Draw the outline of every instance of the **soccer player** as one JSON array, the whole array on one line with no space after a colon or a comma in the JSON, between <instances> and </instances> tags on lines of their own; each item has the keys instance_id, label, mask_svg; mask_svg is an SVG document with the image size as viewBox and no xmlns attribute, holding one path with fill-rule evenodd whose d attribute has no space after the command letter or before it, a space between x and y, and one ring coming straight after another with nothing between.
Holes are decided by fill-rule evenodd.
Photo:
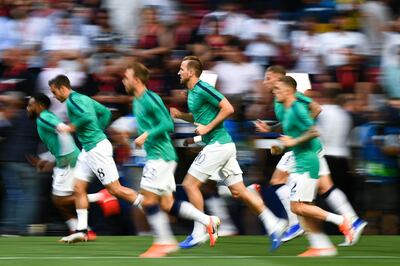
<instances>
[{"instance_id":1,"label":"soccer player","mask_svg":"<svg viewBox=\"0 0 400 266\"><path fill-rule=\"evenodd\" d=\"M184 113L175 108L170 109L172 117L182 119L186 121L194 123L197 127L195 131L197 135L201 136L202 140L206 145L193 162L182 184L186 192L191 203L200 210L203 210L204 204L200 189L201 185L209 179L214 174L219 174L221 178L229 188L234 198L240 199L250 207L258 216L262 222L272 241L271 249L273 250L279 247L281 242L280 239L287 225L287 221L276 217L271 211L266 208L261 199L246 189L243 182L242 172L236 158L236 148L231 137L224 127L223 122L226 118L234 112L233 107L225 97L212 86L204 82L199 79L203 69L201 61L196 56L187 56L182 61L178 75L179 75L181 84L185 85L188 90L188 107L191 113ZM195 222L193 232L184 241L180 243L180 248L190 248L207 241L207 234L204 225Z\"/></svg>"},{"instance_id":2,"label":"soccer player","mask_svg":"<svg viewBox=\"0 0 400 266\"><path fill-rule=\"evenodd\" d=\"M289 176L291 189L290 198L291 211L301 217L311 248L298 256L305 256L303 257L316 256L329 256L336 255L336 249L330 241L328 237L320 231L319 226L316 220L331 222L338 225L339 229L351 243L353 237L353 230L347 217L328 212L312 204L316 194L319 175L319 159L318 154L322 148L319 139L317 138L318 134L314 127L314 122L309 113L309 110L296 99L296 89L297 83L292 77L284 76L279 79L275 84L273 92L275 96L275 114L282 125L283 131L286 136L280 138L284 145L292 150L295 158L295 167L293 172Z\"/></svg>"},{"instance_id":3,"label":"soccer player","mask_svg":"<svg viewBox=\"0 0 400 266\"><path fill-rule=\"evenodd\" d=\"M50 152L55 158L55 166L53 169L52 198L53 202L60 212L66 219L66 224L71 232L75 232L77 224L76 214L71 212L70 206L75 204L75 197L73 196L74 174L74 169L78 156L80 152L75 143L72 137L69 133L65 134L58 132L57 128L63 123L56 115L48 110L52 101L44 94L40 93L32 96L29 100L27 107L27 111L30 118L36 120L37 128L39 136ZM111 195L106 190L102 190L98 193L88 194L89 202L99 202L106 216L119 213L119 204L116 198ZM49 161L30 156L30 162L36 166L41 171ZM95 240L96 234L90 230L88 232L88 240Z\"/></svg>"},{"instance_id":4,"label":"soccer player","mask_svg":"<svg viewBox=\"0 0 400 266\"><path fill-rule=\"evenodd\" d=\"M174 126L173 121L168 111L160 97L155 93L147 89L147 85L149 77L149 71L142 63L134 62L125 72L125 77L123 81L127 93L134 96L133 105L133 111L137 121L139 137L135 139L136 146L143 146L147 154L147 160L143 170L143 174L140 185L141 189L140 193L144 196L142 206L147 216L150 225L155 235L155 239L153 245L144 253L139 257L163 257L179 248L176 241L171 232L169 225L168 216L164 213L167 212L177 217L194 220L207 227L207 231L210 238L210 245L214 246L218 236L218 227L220 223L220 219L215 216L209 216L198 210L191 203L174 200L173 195L176 186L175 184L174 173L177 163L177 156L170 137L169 133L173 132Z\"/></svg>"},{"instance_id":5,"label":"soccer player","mask_svg":"<svg viewBox=\"0 0 400 266\"><path fill-rule=\"evenodd\" d=\"M57 131L68 133L76 132L77 136L83 147L75 167L75 184L74 188L75 196L75 203L78 219L77 232L63 238L62 241L67 242L87 241L87 236L88 206L87 187L94 174L99 179L111 195L121 198L129 202L135 206L139 206L142 196L135 191L120 184L117 168L113 158L113 151L112 146L103 131L108 124L112 113L104 106L87 96L78 93L72 90L68 77L64 75L59 75L49 81L50 88L56 99L61 102L66 102L68 116L71 122L69 125L61 124L57 127Z\"/></svg>"},{"instance_id":6,"label":"soccer player","mask_svg":"<svg viewBox=\"0 0 400 266\"><path fill-rule=\"evenodd\" d=\"M330 175L330 171L322 151L319 155L320 161L320 165L318 187L318 193L327 203L330 208L336 213L350 217L354 233L353 241L350 244L346 239L340 246L346 246L353 245L357 243L367 223L359 218L344 193L338 188L334 184ZM289 217L289 228L282 239L282 241L288 241L303 233L304 231L296 217L290 210L289 198L290 188L286 185L289 173L293 170L295 165L293 152L288 150L282 157L277 165L270 182L271 186L276 192L284 205ZM264 86L271 91L275 84L278 80L286 75L285 69L280 66L270 66L265 73ZM299 92L295 92L296 99L308 109L312 118L315 119L322 110L320 106L310 98ZM271 127L261 121L256 121L256 127L259 132L281 131L281 124Z\"/></svg>"}]
</instances>

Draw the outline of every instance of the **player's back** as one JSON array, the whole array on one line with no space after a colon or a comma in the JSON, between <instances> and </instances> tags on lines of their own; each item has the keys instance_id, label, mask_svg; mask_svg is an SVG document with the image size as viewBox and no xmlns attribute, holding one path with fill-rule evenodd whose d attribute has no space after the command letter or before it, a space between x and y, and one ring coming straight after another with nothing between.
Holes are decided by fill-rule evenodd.
<instances>
[{"instance_id":1,"label":"player's back","mask_svg":"<svg viewBox=\"0 0 400 266\"><path fill-rule=\"evenodd\" d=\"M58 133L56 129L57 125L62 122L55 114L47 110L43 110L37 119L37 127L38 133L41 139L51 153L56 157L56 163L57 167L64 167L68 165L75 165L79 150L76 145L72 137L69 133Z\"/></svg>"},{"instance_id":2,"label":"player's back","mask_svg":"<svg viewBox=\"0 0 400 266\"><path fill-rule=\"evenodd\" d=\"M111 116L110 111L105 107L99 103L87 96L78 93L73 91L68 98L66 102L67 106L67 110L69 118L72 124L76 126L76 133L80 142L85 150L88 151L95 147L98 143L107 138L103 131Z\"/></svg>"}]
</instances>

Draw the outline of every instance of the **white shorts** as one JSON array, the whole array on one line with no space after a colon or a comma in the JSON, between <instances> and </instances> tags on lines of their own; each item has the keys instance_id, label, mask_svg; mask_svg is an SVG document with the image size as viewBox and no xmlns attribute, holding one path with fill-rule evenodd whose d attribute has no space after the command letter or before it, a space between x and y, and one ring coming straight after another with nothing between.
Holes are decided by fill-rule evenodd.
<instances>
[{"instance_id":1,"label":"white shorts","mask_svg":"<svg viewBox=\"0 0 400 266\"><path fill-rule=\"evenodd\" d=\"M69 196L73 194L74 188L74 168L67 166L69 167L62 168L54 167L53 172L52 193L53 195L58 196Z\"/></svg>"},{"instance_id":2,"label":"white shorts","mask_svg":"<svg viewBox=\"0 0 400 266\"><path fill-rule=\"evenodd\" d=\"M289 151L284 154L278 163L276 167L276 169L277 169L284 172L291 173L294 171L295 167L295 159L294 155L292 151ZM324 156L324 152L322 151L318 153L319 159L319 176L329 175L330 171L326 160Z\"/></svg>"},{"instance_id":3,"label":"white shorts","mask_svg":"<svg viewBox=\"0 0 400 266\"><path fill-rule=\"evenodd\" d=\"M75 169L75 175L77 179L85 181L90 182L93 176L96 175L103 185L109 184L119 179L119 176L117 168L113 158L113 149L109 139L105 139L100 142L92 149L89 151L82 150L78 157L78 160Z\"/></svg>"},{"instance_id":4,"label":"white shorts","mask_svg":"<svg viewBox=\"0 0 400 266\"><path fill-rule=\"evenodd\" d=\"M170 195L175 191L176 187L174 175L175 170L177 165L176 161L167 161L160 159L156 160L148 160L143 168L143 172L140 184L141 189L154 193L158 195Z\"/></svg>"},{"instance_id":5,"label":"white shorts","mask_svg":"<svg viewBox=\"0 0 400 266\"><path fill-rule=\"evenodd\" d=\"M234 143L221 144L217 142L216 143L205 146L195 159L189 168L188 173L203 183L207 180L212 176L218 175L225 185L230 186L239 182L243 181L242 174L243 173L236 158L236 147ZM214 181L218 178L213 178Z\"/></svg>"},{"instance_id":6,"label":"white shorts","mask_svg":"<svg viewBox=\"0 0 400 266\"><path fill-rule=\"evenodd\" d=\"M290 174L290 201L299 202L312 202L315 198L317 190L318 179L314 179L310 177L309 173L300 174L296 173L292 173L294 174Z\"/></svg>"}]
</instances>

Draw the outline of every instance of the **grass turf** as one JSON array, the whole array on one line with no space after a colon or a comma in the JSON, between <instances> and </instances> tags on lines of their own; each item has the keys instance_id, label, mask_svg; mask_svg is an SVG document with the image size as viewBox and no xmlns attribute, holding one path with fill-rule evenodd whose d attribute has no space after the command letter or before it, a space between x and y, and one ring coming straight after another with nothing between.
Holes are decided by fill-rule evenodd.
<instances>
[{"instance_id":1,"label":"grass turf","mask_svg":"<svg viewBox=\"0 0 400 266\"><path fill-rule=\"evenodd\" d=\"M296 255L304 251L308 245L304 236L284 244L279 250L273 253L268 252L270 245L268 239L262 236L247 236L225 237L219 239L217 245L211 249L208 244L188 250L181 250L166 258L158 259L141 259L136 257L148 248L152 241L152 237L124 236L100 236L95 242L64 244L56 242L60 238L54 237L0 237L0 266L6 266L11 265L15 266L22 265L53 265L60 266L67 265L96 266L141 265L139 266L153 265L194 266L198 265L205 266L227 266L280 265L278 266L289 265L293 266L302 265L312 266L343 265L347 266L354 265L370 266L383 265L400 265L400 236L364 236L355 247L338 247L338 256L329 258L297 258ZM331 238L337 245L343 237L335 236ZM180 241L184 237L179 237Z\"/></svg>"}]
</instances>

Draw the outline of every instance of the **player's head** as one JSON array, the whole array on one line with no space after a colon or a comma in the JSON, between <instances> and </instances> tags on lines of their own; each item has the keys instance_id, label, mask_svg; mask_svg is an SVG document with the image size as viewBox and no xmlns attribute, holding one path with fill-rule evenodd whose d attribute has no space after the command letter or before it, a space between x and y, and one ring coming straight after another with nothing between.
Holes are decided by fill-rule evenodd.
<instances>
[{"instance_id":1,"label":"player's head","mask_svg":"<svg viewBox=\"0 0 400 266\"><path fill-rule=\"evenodd\" d=\"M269 90L272 90L274 87L275 82L277 82L280 78L285 76L286 75L286 71L285 68L279 65L274 65L269 67L268 67L265 73L264 81L263 82L264 87Z\"/></svg>"},{"instance_id":2,"label":"player's head","mask_svg":"<svg viewBox=\"0 0 400 266\"><path fill-rule=\"evenodd\" d=\"M142 64L138 62L133 62L126 70L124 76L123 82L127 93L133 95L135 88L137 88L140 86L147 86L147 85L149 78L149 73L150 73L148 68Z\"/></svg>"},{"instance_id":3,"label":"player's head","mask_svg":"<svg viewBox=\"0 0 400 266\"><path fill-rule=\"evenodd\" d=\"M288 97L289 96L293 96L296 92L297 83L294 78L293 78L289 76L283 76L276 82L274 87L273 92L278 102L284 102Z\"/></svg>"},{"instance_id":4,"label":"player's head","mask_svg":"<svg viewBox=\"0 0 400 266\"><path fill-rule=\"evenodd\" d=\"M184 85L188 85L187 84L190 80L197 79L199 78L203 70L203 65L199 58L195 56L187 56L183 58L178 74L180 77L180 83Z\"/></svg>"},{"instance_id":5,"label":"player's head","mask_svg":"<svg viewBox=\"0 0 400 266\"><path fill-rule=\"evenodd\" d=\"M50 80L49 80L48 84L49 86L51 91L55 97L55 98L61 102L63 102L68 98L70 93L71 93L71 88L70 81L67 76L63 75L59 75L54 78Z\"/></svg>"},{"instance_id":6,"label":"player's head","mask_svg":"<svg viewBox=\"0 0 400 266\"><path fill-rule=\"evenodd\" d=\"M29 99L28 104L26 108L28 113L28 116L32 119L33 119L37 118L42 111L49 108L51 104L49 97L42 93L38 93L36 94L35 94Z\"/></svg>"}]
</instances>

